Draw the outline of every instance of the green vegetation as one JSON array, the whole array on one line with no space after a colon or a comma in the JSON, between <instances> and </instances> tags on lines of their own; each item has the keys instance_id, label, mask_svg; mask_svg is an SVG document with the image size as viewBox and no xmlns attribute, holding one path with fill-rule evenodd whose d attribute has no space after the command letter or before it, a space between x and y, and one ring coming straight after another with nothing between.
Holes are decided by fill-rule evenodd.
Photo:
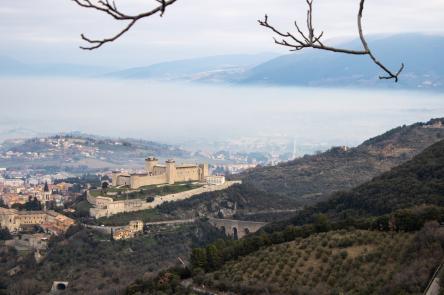
<instances>
[{"instance_id":1,"label":"green vegetation","mask_svg":"<svg viewBox=\"0 0 444 295\"><path fill-rule=\"evenodd\" d=\"M117 226L126 225L132 220L141 220L147 222L159 221L168 219L167 216L162 215L157 209L150 209L141 211L122 213L118 214L108 217L99 218L96 223L101 225L112 226Z\"/></svg>"},{"instance_id":2,"label":"green vegetation","mask_svg":"<svg viewBox=\"0 0 444 295\"><path fill-rule=\"evenodd\" d=\"M234 210L236 207L236 212L243 212L276 209L285 209L297 207L298 203L286 197L263 192L256 189L252 186L248 185L235 185L224 190L204 193L185 200L164 203L158 207L159 211L165 214L176 216L185 216L190 217L198 215L211 215L218 212L221 209L229 209Z\"/></svg>"},{"instance_id":3,"label":"green vegetation","mask_svg":"<svg viewBox=\"0 0 444 295\"><path fill-rule=\"evenodd\" d=\"M42 210L42 204L38 201L36 197L32 198L33 197L29 196L28 201L24 204L16 203L11 206L13 209L31 211L35 211Z\"/></svg>"},{"instance_id":4,"label":"green vegetation","mask_svg":"<svg viewBox=\"0 0 444 295\"><path fill-rule=\"evenodd\" d=\"M394 263L392 274L384 273L384 278L369 285L348 286L355 289L366 288L363 293L380 293L382 289L374 292L375 288L385 287L383 294L400 294L420 292L425 286L432 270L441 262L444 251L444 233L435 223L444 221L444 202L442 194L444 190L444 140L430 147L412 160L349 192L338 193L331 200L303 210L290 220L274 223L261 232L238 241L229 240L216 242L204 248L193 249L191 260L194 273L199 274L199 269L206 272L215 272L215 277L222 277L220 271L240 261L249 255L253 255L287 242L303 239L313 239L317 236L328 235L333 231L349 232L350 228L385 231L382 235L411 235L406 232L416 232L415 238L399 261L390 256L384 256L385 264ZM262 281L261 275L254 272L249 276L238 278L238 283L232 283L234 278L224 277L217 287L222 290L226 289L239 291L243 294L265 291L255 289L248 286ZM337 281L327 282L332 288L347 286L340 278L344 277L344 271L339 268L334 268L328 272L332 272ZM302 293L315 287L320 289L318 295L327 290L325 286L299 284ZM304 267L311 258L306 255L298 267L304 270L302 276L309 276ZM209 276L200 277L195 274L195 278L203 280L208 284L219 279ZM280 286L278 282L276 288L277 295L283 288L294 288L288 285ZM350 238L347 247L352 247L359 239ZM345 259L351 255L346 251L339 254ZM429 225L418 232L428 221L435 221L433 225ZM370 261L363 260L369 269L374 266ZM404 244L392 246L401 251ZM239 274L247 270L239 267ZM225 273L235 273L233 269ZM416 278L411 278L416 270ZM313 269L309 268L308 272L314 271L315 265ZM404 268L410 271L404 273ZM358 277L355 282L361 282ZM243 290L243 283L247 285ZM411 267L416 264L416 269ZM298 282L299 278L293 278Z\"/></svg>"},{"instance_id":5,"label":"green vegetation","mask_svg":"<svg viewBox=\"0 0 444 295\"><path fill-rule=\"evenodd\" d=\"M443 196L444 186L444 140L428 148L422 153L406 163L399 166L350 191L337 193L328 201L320 203L303 211L295 217L289 222L281 224L281 228L289 224L299 225L313 222L313 217L320 213L326 214L331 220L343 220L385 215L404 208L410 208L426 204L444 207L444 200Z\"/></svg>"},{"instance_id":6,"label":"green vegetation","mask_svg":"<svg viewBox=\"0 0 444 295\"><path fill-rule=\"evenodd\" d=\"M80 201L74 205L74 209L77 211L75 213L76 217L88 217L89 215L89 209L93 207L87 200L82 200Z\"/></svg>"},{"instance_id":7,"label":"green vegetation","mask_svg":"<svg viewBox=\"0 0 444 295\"><path fill-rule=\"evenodd\" d=\"M8 229L9 228L1 228L0 226L0 241L4 240L8 240L13 238L12 237Z\"/></svg>"},{"instance_id":8,"label":"green vegetation","mask_svg":"<svg viewBox=\"0 0 444 295\"><path fill-rule=\"evenodd\" d=\"M188 279L191 274L189 269L185 268L175 267L162 272L155 277L149 280L137 280L133 283L127 288L125 293L129 295L136 294L164 295L196 295L196 293L189 289L185 287L181 284L181 280Z\"/></svg>"},{"instance_id":9,"label":"green vegetation","mask_svg":"<svg viewBox=\"0 0 444 295\"><path fill-rule=\"evenodd\" d=\"M426 222L431 220L444 221L444 209L441 205L443 201L442 193L444 189L444 141L432 146L412 160L373 180L347 193L341 193L331 200L303 210L290 220L273 223L265 228L263 232L239 241L227 241L223 243L215 244L221 258L217 266L205 264L203 268L207 271L216 269L226 262L251 253L267 245L287 242L299 237L307 237L312 234L334 230L350 228L411 231L419 230Z\"/></svg>"},{"instance_id":10,"label":"green vegetation","mask_svg":"<svg viewBox=\"0 0 444 295\"><path fill-rule=\"evenodd\" d=\"M434 224L428 224L426 228L416 234L406 233L394 233L370 231L345 230L316 234L304 239L297 239L291 242L264 248L238 260L228 263L219 270L205 275L198 275L194 279L197 284L204 284L222 291L231 291L241 294L262 294L267 289L270 294L416 294L424 290L430 274L443 259L444 231Z\"/></svg>"},{"instance_id":11,"label":"green vegetation","mask_svg":"<svg viewBox=\"0 0 444 295\"><path fill-rule=\"evenodd\" d=\"M191 247L202 246L222 236L220 232L205 223L198 223L180 226L173 231L162 233L141 236L137 238L128 240L111 242L109 235L101 235L91 230L79 228L70 232L68 238L58 240L51 249L48 256L40 265L32 264L26 267L21 274L13 278L6 277L9 294L35 294L48 291L53 281L62 279L70 282L70 293L89 294L95 294L99 293L108 294L113 293L122 294L127 286L137 277L146 277L155 276L160 270L177 265L179 256L186 261ZM29 293L23 291L32 284L34 291Z\"/></svg>"},{"instance_id":12,"label":"green vegetation","mask_svg":"<svg viewBox=\"0 0 444 295\"><path fill-rule=\"evenodd\" d=\"M55 180L54 182L55 184L63 182L65 182L73 184L77 186L84 187L88 184L89 184L93 187L100 187L101 185L101 181L100 177L94 174L85 174L80 177L71 177L66 179L60 180Z\"/></svg>"},{"instance_id":13,"label":"green vegetation","mask_svg":"<svg viewBox=\"0 0 444 295\"><path fill-rule=\"evenodd\" d=\"M103 189L96 189L90 191L91 195L95 197L100 196L105 196L113 198L113 200L137 199L145 199L156 196L161 196L178 193L202 187L202 184L189 182L187 183L178 183L171 185L154 185L142 187L137 190L131 190L127 187L119 188L107 188L105 192L116 193L118 195L108 195L104 194Z\"/></svg>"}]
</instances>

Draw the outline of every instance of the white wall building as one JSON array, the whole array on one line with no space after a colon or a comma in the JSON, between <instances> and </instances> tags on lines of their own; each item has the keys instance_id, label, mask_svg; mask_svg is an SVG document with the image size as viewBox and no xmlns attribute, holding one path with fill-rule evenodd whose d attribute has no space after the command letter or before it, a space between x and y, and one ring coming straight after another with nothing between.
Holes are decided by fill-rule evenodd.
<instances>
[{"instance_id":1,"label":"white wall building","mask_svg":"<svg viewBox=\"0 0 444 295\"><path fill-rule=\"evenodd\" d=\"M206 182L210 185L221 185L225 183L225 176L207 176L206 178Z\"/></svg>"}]
</instances>

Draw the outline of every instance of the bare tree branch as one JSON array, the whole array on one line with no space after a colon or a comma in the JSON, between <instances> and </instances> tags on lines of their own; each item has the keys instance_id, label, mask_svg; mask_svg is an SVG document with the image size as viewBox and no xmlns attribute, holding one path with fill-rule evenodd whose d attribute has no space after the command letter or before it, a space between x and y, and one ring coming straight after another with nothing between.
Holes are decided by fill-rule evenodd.
<instances>
[{"instance_id":1,"label":"bare tree branch","mask_svg":"<svg viewBox=\"0 0 444 295\"><path fill-rule=\"evenodd\" d=\"M167 7L175 3L178 0L153 0L160 4L150 10L135 15L131 15L124 13L118 9L114 1L111 3L107 0L72 0L80 6L83 7L93 9L100 11L109 15L115 19L121 21L129 21L129 23L120 31L112 37L94 40L87 37L83 34L80 35L82 39L90 44L90 46L80 46L81 49L88 50L93 50L98 48L102 46L107 43L112 42L119 38L132 28L138 20L149 17L158 13L159 13L161 17L163 16Z\"/></svg>"},{"instance_id":2,"label":"bare tree branch","mask_svg":"<svg viewBox=\"0 0 444 295\"><path fill-rule=\"evenodd\" d=\"M298 51L307 48L311 48L341 53L356 55L368 55L374 63L386 73L386 76L380 76L379 79L394 79L395 82L398 82L399 76L404 68L404 64L402 63L401 67L396 73L390 70L375 57L368 44L363 33L362 24L363 13L365 0L360 0L360 3L357 22L360 39L363 46L363 50L353 50L328 46L325 45L320 41L324 34L323 32L316 36L313 24L313 0L305 0L308 6L306 24L308 33L304 33L298 25L297 22L294 22L298 35L293 34L289 32L282 32L268 22L268 15L265 15L264 20L258 20L260 25L269 29L283 39L279 40L274 37L274 42L279 45L291 48L290 51Z\"/></svg>"}]
</instances>

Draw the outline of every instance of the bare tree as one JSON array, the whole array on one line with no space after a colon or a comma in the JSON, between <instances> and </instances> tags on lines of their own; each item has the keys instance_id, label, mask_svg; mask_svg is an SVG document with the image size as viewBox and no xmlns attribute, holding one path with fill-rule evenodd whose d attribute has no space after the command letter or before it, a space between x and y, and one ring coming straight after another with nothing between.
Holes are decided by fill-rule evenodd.
<instances>
[{"instance_id":1,"label":"bare tree","mask_svg":"<svg viewBox=\"0 0 444 295\"><path fill-rule=\"evenodd\" d=\"M398 82L399 76L404 68L404 64L402 62L400 69L395 73L379 61L373 53L368 44L363 33L362 22L365 0L360 0L359 13L358 11L357 22L359 35L363 48L362 50L355 50L339 48L326 45L320 40L324 34L323 30L319 35L315 34L315 29L313 25L313 0L306 0L308 7L306 23L308 32L304 33L295 20L294 24L298 34L281 31L269 23L267 14L263 20L258 20L260 25L269 29L282 38L281 40L274 38L276 44L291 48L290 51L298 51L307 48L311 48L341 53L356 55L366 55L370 57L373 62L383 70L387 74L384 76L380 76L379 79L394 79L395 82Z\"/></svg>"},{"instance_id":2,"label":"bare tree","mask_svg":"<svg viewBox=\"0 0 444 295\"><path fill-rule=\"evenodd\" d=\"M308 32L304 33L296 22L294 23L298 34L281 31L269 23L267 14L263 20L258 20L259 24L264 27L268 28L281 37L281 40L274 38L275 43L286 47L290 47L292 51L298 51L307 48L311 48L341 53L356 55L366 55L370 57L372 61L387 74L378 78L383 79L393 79L398 83L399 76L405 67L403 63L397 72L392 71L377 59L370 48L363 33L362 22L365 0L360 0L359 10L357 20L359 36L363 47L363 50L355 50L339 48L325 45L321 40L325 32L322 32L316 36L313 24L313 0L306 0L308 7L306 23ZM80 49L91 50L96 49L107 43L115 41L132 28L138 20L158 14L162 16L168 6L173 4L178 0L155 0L156 6L150 10L134 15L127 14L118 9L114 1L112 3L107 0L71 0L83 7L97 10L107 14L119 21L129 21L129 23L119 32L113 36L108 38L94 40L87 37L82 33L80 37L91 45L89 46L81 46Z\"/></svg>"},{"instance_id":3,"label":"bare tree","mask_svg":"<svg viewBox=\"0 0 444 295\"><path fill-rule=\"evenodd\" d=\"M141 19L149 17L156 14L163 16L167 7L171 5L178 0L153 0L157 3L155 7L150 10L134 15L130 15L125 13L118 9L114 1L112 3L107 0L72 0L82 7L94 9L100 11L109 15L115 19L121 21L129 21L129 23L119 32L113 36L108 38L94 40L87 37L83 34L80 35L82 39L90 44L90 46L82 46L79 48L86 50L93 50L98 48L107 43L115 41L132 28L135 24L135 23Z\"/></svg>"}]
</instances>

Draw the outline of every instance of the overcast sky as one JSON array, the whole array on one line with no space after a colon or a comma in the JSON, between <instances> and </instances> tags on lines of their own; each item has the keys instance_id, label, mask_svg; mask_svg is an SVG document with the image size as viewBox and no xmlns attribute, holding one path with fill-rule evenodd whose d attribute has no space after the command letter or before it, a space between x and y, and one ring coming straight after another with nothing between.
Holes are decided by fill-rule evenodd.
<instances>
[{"instance_id":1,"label":"overcast sky","mask_svg":"<svg viewBox=\"0 0 444 295\"><path fill-rule=\"evenodd\" d=\"M171 5L162 19L157 16L140 21L129 33L115 43L109 44L94 52L81 51L78 47L82 43L79 36L82 32L91 37L109 37L120 29L123 24L114 21L105 15L79 7L70 0L0 0L0 55L10 56L26 62L66 62L70 63L108 65L122 67L147 65L156 62L168 60L231 53L253 53L270 52L287 53L284 49L273 45L270 32L258 26L256 20L266 13L270 15L270 21L285 28L291 28L294 18L304 22L306 6L304 0L179 0L175 5ZM413 32L444 34L444 0L367 0L365 15L365 30L367 34ZM317 29L325 31L325 36L336 41L349 37L356 36L356 16L359 0L315 0L315 25ZM119 7L128 11L136 11L150 5L155 0L115 0Z\"/></svg>"}]
</instances>

